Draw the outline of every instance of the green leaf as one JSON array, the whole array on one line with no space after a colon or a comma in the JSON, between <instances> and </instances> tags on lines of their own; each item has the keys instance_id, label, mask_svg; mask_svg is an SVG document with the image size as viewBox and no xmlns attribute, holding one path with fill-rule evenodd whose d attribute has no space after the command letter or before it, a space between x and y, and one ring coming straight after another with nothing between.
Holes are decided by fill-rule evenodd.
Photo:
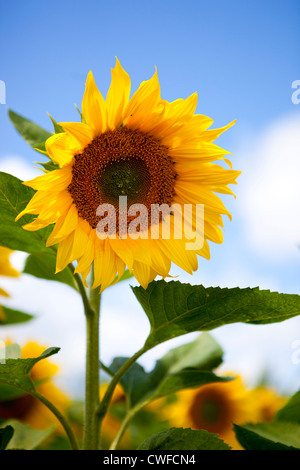
<instances>
[{"instance_id":1,"label":"green leaf","mask_svg":"<svg viewBox=\"0 0 300 470\"><path fill-rule=\"evenodd\" d=\"M300 296L291 294L280 294L276 292L262 291L257 288L226 288L214 287L206 288L201 285L182 284L177 281L167 282L163 281L153 281L145 291L141 286L131 288L147 315L152 329L144 345L149 349L167 340L193 331L210 330L226 324L241 322L259 324L264 324L282 321L300 314Z\"/></svg>"},{"instance_id":2,"label":"green leaf","mask_svg":"<svg viewBox=\"0 0 300 470\"><path fill-rule=\"evenodd\" d=\"M61 349L56 347L52 347L47 349L39 356L35 358L30 358L6 359L5 362L0 364L0 383L8 385L13 386L23 391L34 394L35 390L34 382L30 376L31 371L34 365L41 360L51 356L57 353Z\"/></svg>"},{"instance_id":3,"label":"green leaf","mask_svg":"<svg viewBox=\"0 0 300 470\"><path fill-rule=\"evenodd\" d=\"M147 407L141 410L134 416L129 424L130 436L133 443L132 448L136 449L138 446L151 436L161 432L165 432L170 425L167 420L161 417L157 418L157 414L149 410ZM117 416L117 419L124 419L124 415L126 414L126 409L124 409L123 416ZM115 407L111 407L109 412L113 413Z\"/></svg>"},{"instance_id":4,"label":"green leaf","mask_svg":"<svg viewBox=\"0 0 300 470\"><path fill-rule=\"evenodd\" d=\"M215 339L209 333L202 333L193 341L172 349L163 356L159 361L159 363L164 365L165 369L170 373L175 373L187 368L197 368L203 370L211 370L222 364L223 351L221 347Z\"/></svg>"},{"instance_id":5,"label":"green leaf","mask_svg":"<svg viewBox=\"0 0 300 470\"><path fill-rule=\"evenodd\" d=\"M16 420L10 420L5 423L14 429L14 433L8 444L6 448L9 449L17 449L32 450L39 446L40 444L52 434L55 429L55 426L52 426L45 430L40 430L32 429L29 425L20 423Z\"/></svg>"},{"instance_id":6,"label":"green leaf","mask_svg":"<svg viewBox=\"0 0 300 470\"><path fill-rule=\"evenodd\" d=\"M0 325L7 325L26 322L32 319L33 317L32 315L12 309L9 308L4 306L0 306Z\"/></svg>"},{"instance_id":7,"label":"green leaf","mask_svg":"<svg viewBox=\"0 0 300 470\"><path fill-rule=\"evenodd\" d=\"M17 389L14 387L4 384L0 384L0 404L2 402L14 400L23 396L27 394L21 390ZM1 369L1 364L0 367Z\"/></svg>"},{"instance_id":8,"label":"green leaf","mask_svg":"<svg viewBox=\"0 0 300 470\"><path fill-rule=\"evenodd\" d=\"M8 114L11 121L19 133L25 140L30 146L35 147L45 141L54 134L45 130L36 124L11 110L9 110Z\"/></svg>"},{"instance_id":9,"label":"green leaf","mask_svg":"<svg viewBox=\"0 0 300 470\"><path fill-rule=\"evenodd\" d=\"M300 426L294 423L290 423L282 421L275 421L256 424L247 424L243 426L234 425L235 434L240 444L247 450L300 450Z\"/></svg>"},{"instance_id":10,"label":"green leaf","mask_svg":"<svg viewBox=\"0 0 300 470\"><path fill-rule=\"evenodd\" d=\"M29 274L38 278L61 282L68 285L76 290L76 286L74 280L74 278L70 270L66 268L62 271L56 274L55 275L56 265L56 258L55 254L38 253L40 254L32 254L27 258L23 272L24 273Z\"/></svg>"},{"instance_id":11,"label":"green leaf","mask_svg":"<svg viewBox=\"0 0 300 470\"><path fill-rule=\"evenodd\" d=\"M166 377L162 383L156 388L155 392L151 395L151 401L177 392L184 389L191 388L199 387L210 383L223 382L230 380L229 378L221 377L217 376L211 372L194 369L186 369L179 372Z\"/></svg>"},{"instance_id":12,"label":"green leaf","mask_svg":"<svg viewBox=\"0 0 300 470\"><path fill-rule=\"evenodd\" d=\"M284 407L277 412L274 419L280 421L292 422L297 423L300 425L300 391L297 392L291 397Z\"/></svg>"},{"instance_id":13,"label":"green leaf","mask_svg":"<svg viewBox=\"0 0 300 470\"><path fill-rule=\"evenodd\" d=\"M48 156L48 154L45 145L46 140L54 134L47 131L31 121L16 113L11 110L10 109L8 113L11 121L19 133L25 140L28 144L40 153ZM42 166L48 171L52 171L60 167L54 162L50 161L43 163L38 163ZM54 126L55 133L64 132L61 126L49 115L50 119L51 119Z\"/></svg>"},{"instance_id":14,"label":"green leaf","mask_svg":"<svg viewBox=\"0 0 300 470\"><path fill-rule=\"evenodd\" d=\"M178 428L171 428L170 430L155 435L146 440L137 450L230 450L231 448L215 434L209 433L204 430L197 430Z\"/></svg>"},{"instance_id":15,"label":"green leaf","mask_svg":"<svg viewBox=\"0 0 300 470\"><path fill-rule=\"evenodd\" d=\"M33 190L27 186L23 185L21 180L7 173L0 172L0 211L1 215L0 234L0 245L16 250L30 253L43 252L51 252L56 250L46 248L46 241L52 229L52 226L36 231L25 231L22 226L33 221L34 216L30 215L25 215L15 223L15 219L20 212L24 209L34 194Z\"/></svg>"},{"instance_id":16,"label":"green leaf","mask_svg":"<svg viewBox=\"0 0 300 470\"><path fill-rule=\"evenodd\" d=\"M14 433L14 430L12 426L10 425L8 425L3 428L0 429L0 450L5 450L9 442L12 438Z\"/></svg>"},{"instance_id":17,"label":"green leaf","mask_svg":"<svg viewBox=\"0 0 300 470\"><path fill-rule=\"evenodd\" d=\"M222 350L212 337L207 334L203 334L193 342L173 349L166 354L162 359L158 360L153 370L148 373L137 362L132 366L121 379L121 383L127 395L130 408L138 405L176 392L183 389L197 387L208 383L228 380L214 375L210 370L221 363L222 357ZM126 362L127 358L115 358L110 367L112 373L116 373L121 366Z\"/></svg>"},{"instance_id":18,"label":"green leaf","mask_svg":"<svg viewBox=\"0 0 300 470\"><path fill-rule=\"evenodd\" d=\"M51 437L51 439L47 441L36 449L37 450L44 450L48 451L57 450L70 450L70 444L68 439L64 436L55 434L55 435Z\"/></svg>"},{"instance_id":19,"label":"green leaf","mask_svg":"<svg viewBox=\"0 0 300 470\"><path fill-rule=\"evenodd\" d=\"M13 387L15 386L8 385L4 383L0 383L0 402L2 401L13 400L22 396L27 393L26 391ZM0 349L0 364L4 364L7 362L7 359L20 359L21 355L21 347L17 344L9 344ZM1 365L0 366L0 373L1 371Z\"/></svg>"}]
</instances>

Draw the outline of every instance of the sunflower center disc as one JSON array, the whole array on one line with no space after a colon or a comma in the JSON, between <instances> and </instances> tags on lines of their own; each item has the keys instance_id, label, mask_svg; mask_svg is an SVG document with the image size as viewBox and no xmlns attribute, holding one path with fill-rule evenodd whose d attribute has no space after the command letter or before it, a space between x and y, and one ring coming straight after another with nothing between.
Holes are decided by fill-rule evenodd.
<instances>
[{"instance_id":1,"label":"sunflower center disc","mask_svg":"<svg viewBox=\"0 0 300 470\"><path fill-rule=\"evenodd\" d=\"M149 185L150 177L147 168L143 162L139 160L134 159L132 160L122 160L118 162L114 161L107 165L100 177L99 182L99 188L105 198L113 204L118 204L119 200L119 196L127 196L128 204L133 204L139 202L149 189Z\"/></svg>"},{"instance_id":2,"label":"sunflower center disc","mask_svg":"<svg viewBox=\"0 0 300 470\"><path fill-rule=\"evenodd\" d=\"M101 218L95 214L100 204L112 204L116 207L117 223L118 228L119 217L118 208L119 196L127 196L128 205L137 203L145 205L148 211L150 225L151 209L151 204L166 204L171 205L175 194L174 190L176 174L173 163L168 154L168 148L163 145L154 136L135 130L123 127L98 135L80 154L75 155L72 172L72 180L68 188L80 216L90 224L92 228L96 228ZM133 215L128 217L127 224L134 219Z\"/></svg>"},{"instance_id":3,"label":"sunflower center disc","mask_svg":"<svg viewBox=\"0 0 300 470\"><path fill-rule=\"evenodd\" d=\"M212 400L207 400L203 403L202 410L202 415L204 422L211 423L217 422L219 420L221 413L220 407L219 407L218 403L217 403Z\"/></svg>"},{"instance_id":4,"label":"sunflower center disc","mask_svg":"<svg viewBox=\"0 0 300 470\"><path fill-rule=\"evenodd\" d=\"M222 433L230 424L232 416L232 411L230 403L226 396L218 391L208 388L207 390L201 391L195 396L189 412L193 425L197 429L205 429L211 432Z\"/></svg>"},{"instance_id":5,"label":"sunflower center disc","mask_svg":"<svg viewBox=\"0 0 300 470\"><path fill-rule=\"evenodd\" d=\"M30 413L34 407L36 403L36 399L31 395L24 395L14 399L2 401L0 403L0 419L18 419L20 420L26 416L30 415Z\"/></svg>"}]
</instances>

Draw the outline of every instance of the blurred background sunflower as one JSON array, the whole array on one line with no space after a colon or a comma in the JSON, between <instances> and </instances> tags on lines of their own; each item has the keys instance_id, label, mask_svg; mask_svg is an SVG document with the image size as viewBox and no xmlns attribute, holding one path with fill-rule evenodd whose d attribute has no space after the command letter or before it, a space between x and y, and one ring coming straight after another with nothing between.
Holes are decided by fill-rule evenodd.
<instances>
[{"instance_id":1,"label":"blurred background sunflower","mask_svg":"<svg viewBox=\"0 0 300 470\"><path fill-rule=\"evenodd\" d=\"M61 425L51 411L42 403L36 398L8 385L0 384L0 419L2 423L8 420L16 420L22 423L30 425L34 429L41 430L45 430L51 427L55 430L55 435L59 435L64 436L64 431ZM63 392L54 382L55 376L58 371L58 366L47 359L36 363L31 372L31 378L35 384L37 391L54 404L62 413L66 414L67 410L71 403L71 400L67 393ZM21 358L32 358L37 357L48 348L36 342L32 341L25 344L21 349ZM7 340L6 345L12 344L11 340Z\"/></svg>"},{"instance_id":2,"label":"blurred background sunflower","mask_svg":"<svg viewBox=\"0 0 300 470\"><path fill-rule=\"evenodd\" d=\"M0 276L11 277L19 277L20 273L11 265L10 260L10 256L13 251L5 247L0 246ZM0 296L9 297L9 295L5 290L0 287Z\"/></svg>"},{"instance_id":3,"label":"blurred background sunflower","mask_svg":"<svg viewBox=\"0 0 300 470\"><path fill-rule=\"evenodd\" d=\"M205 385L199 388L181 391L176 394L170 403L160 404L165 418L169 417L171 426L198 429L202 429L217 435L234 449L242 449L235 436L233 429L233 423L236 424L254 423L272 420L276 413L286 403L286 399L273 390L269 390L266 386L260 386L253 389L247 389L240 376L236 376L234 379L227 382L213 383ZM229 375L234 378L234 373Z\"/></svg>"}]
</instances>

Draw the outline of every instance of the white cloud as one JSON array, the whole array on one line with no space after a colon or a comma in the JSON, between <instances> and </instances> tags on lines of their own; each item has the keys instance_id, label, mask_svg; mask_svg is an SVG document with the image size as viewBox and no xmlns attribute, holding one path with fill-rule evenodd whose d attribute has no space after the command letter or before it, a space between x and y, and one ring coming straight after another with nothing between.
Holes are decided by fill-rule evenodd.
<instances>
[{"instance_id":1,"label":"white cloud","mask_svg":"<svg viewBox=\"0 0 300 470\"><path fill-rule=\"evenodd\" d=\"M243 159L245 167L239 179L239 192L238 201L245 225L245 233L252 247L264 255L284 259L299 254L300 236L300 186L299 182L300 168L300 115L292 115L279 119L271 124L264 132L261 138L252 143L248 143L248 147L244 152Z\"/></svg>"},{"instance_id":2,"label":"white cloud","mask_svg":"<svg viewBox=\"0 0 300 470\"><path fill-rule=\"evenodd\" d=\"M36 168L32 165L28 164L21 156L15 155L8 155L1 158L0 161L0 171L5 172L11 174L24 181L29 180L33 178L42 174L41 171Z\"/></svg>"}]
</instances>

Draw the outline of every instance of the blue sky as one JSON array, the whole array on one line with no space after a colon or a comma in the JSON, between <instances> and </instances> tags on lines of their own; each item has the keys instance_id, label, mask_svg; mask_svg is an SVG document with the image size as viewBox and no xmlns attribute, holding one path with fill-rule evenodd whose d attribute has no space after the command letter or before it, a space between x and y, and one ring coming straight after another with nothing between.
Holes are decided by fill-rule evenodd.
<instances>
[{"instance_id":1,"label":"blue sky","mask_svg":"<svg viewBox=\"0 0 300 470\"><path fill-rule=\"evenodd\" d=\"M212 116L218 126L237 117L239 123L228 138L231 143L243 128L250 126L257 130L272 117L291 110L290 91L291 81L299 76L300 33L299 28L300 5L298 1L255 1L250 2L228 1L151 1L68 1L47 3L31 0L25 3L13 0L1 4L1 79L7 83L7 99L8 105L44 125L48 125L47 110L59 120L77 119L73 104L80 104L87 72L92 69L101 90L105 94L110 81L110 67L114 66L116 55L131 76L133 90L144 79L150 77L157 65L163 97L170 100L189 95L196 90L199 94L198 112ZM22 152L30 161L32 155L14 136L5 118L4 108L1 112L1 154L8 151Z\"/></svg>"},{"instance_id":2,"label":"blue sky","mask_svg":"<svg viewBox=\"0 0 300 470\"><path fill-rule=\"evenodd\" d=\"M296 248L299 228L297 209L299 162L297 158L300 105L291 102L292 82L300 78L300 4L298 0L241 2L236 0L222 1L126 1L82 1L22 2L13 0L0 5L0 80L5 81L7 106L0 105L0 169L13 172L22 178L22 170L29 169L38 157L16 133L7 118L7 107L50 129L47 111L58 121L79 120L73 103L80 105L87 73L92 70L100 90L105 95L110 82L110 68L114 66L116 55L131 77L133 92L142 80L149 79L157 65L163 99L172 100L198 92L197 112L212 117L217 128L237 118L237 124L216 142L233 153L233 167L243 171L235 191L238 199L222 198L233 215L233 222L225 221L224 245L211 246L212 260L199 260L199 271L192 277L180 272L182 281L210 285L248 285L300 294L300 251ZM215 334L227 350L228 367L236 367L253 376L253 346L259 340L254 359L271 367L274 381L285 382L291 389L299 387L299 367L290 364L291 344L300 337L300 322L293 320L279 326L254 329L250 326L238 325L217 330ZM133 311L133 333L121 341L118 335L103 340L103 353L108 361L112 353L109 343L116 345L116 354L130 354L147 333L147 323L125 285L118 291L124 311L119 317L115 293L107 291L103 301L103 324L109 328L113 318L115 329L121 329ZM50 315L42 304L35 304L25 290L31 285L40 290L39 281L24 279L26 288L7 280L9 286L17 291L10 302L14 305L38 312L37 333L46 341L65 339L58 334L59 327L50 329ZM17 326L12 332L18 337L30 331ZM63 299L72 297L68 290L62 294Z\"/></svg>"}]
</instances>

